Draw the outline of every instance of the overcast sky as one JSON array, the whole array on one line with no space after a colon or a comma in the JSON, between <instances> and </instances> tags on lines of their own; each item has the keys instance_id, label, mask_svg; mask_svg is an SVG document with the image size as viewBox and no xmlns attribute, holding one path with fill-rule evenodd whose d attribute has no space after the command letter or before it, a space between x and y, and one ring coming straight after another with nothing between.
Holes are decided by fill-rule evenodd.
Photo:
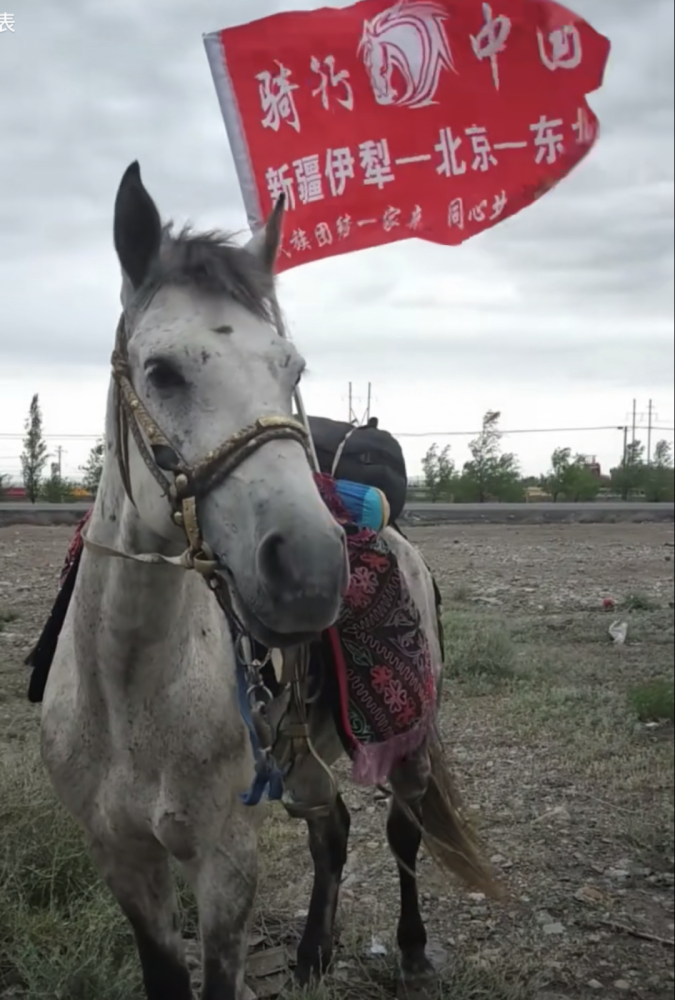
<instances>
[{"instance_id":1,"label":"overcast sky","mask_svg":"<svg viewBox=\"0 0 675 1000\"><path fill-rule=\"evenodd\" d=\"M604 129L599 145L568 179L534 206L457 249L411 241L301 267L281 277L280 294L294 338L310 364L304 391L309 412L346 418L349 380L364 410L368 379L373 383L373 413L393 432L472 431L487 408L502 410L505 429L618 425L624 423L635 396L641 414L653 398L661 425L673 425L673 0L575 0L571 5L612 40L613 50L604 88L590 99ZM280 10L321 6L310 0L10 0L16 31L0 33L0 471L17 471L23 422L32 394L39 391L51 447L64 446L64 471L74 473L92 442L72 435L98 435L103 425L108 363L118 311L119 277L112 245L112 205L121 174L130 161L139 158L146 184L166 217L244 232L246 218L200 35ZM622 435L615 431L527 435L506 439L528 472L543 471L556 444L598 455L606 468L619 457ZM413 474L431 442L450 443L458 463L466 458L466 438L435 436L402 439Z\"/></svg>"}]
</instances>

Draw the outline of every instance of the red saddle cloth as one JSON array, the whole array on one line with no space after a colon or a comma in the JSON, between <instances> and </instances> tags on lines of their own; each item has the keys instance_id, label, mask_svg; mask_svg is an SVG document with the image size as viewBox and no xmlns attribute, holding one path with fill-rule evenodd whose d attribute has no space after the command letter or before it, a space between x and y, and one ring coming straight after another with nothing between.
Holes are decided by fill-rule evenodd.
<instances>
[{"instance_id":1,"label":"red saddle cloth","mask_svg":"<svg viewBox=\"0 0 675 1000\"><path fill-rule=\"evenodd\" d=\"M356 529L335 489L335 482L330 476L316 475L317 485L326 505L346 531L351 577L338 622L328 633L341 695L341 720L354 762L353 780L361 784L371 785L385 782L395 764L418 749L426 739L435 716L436 704L436 687L429 642L422 626L420 612L414 602L400 570L396 556L382 535L369 529Z\"/></svg>"}]
</instances>

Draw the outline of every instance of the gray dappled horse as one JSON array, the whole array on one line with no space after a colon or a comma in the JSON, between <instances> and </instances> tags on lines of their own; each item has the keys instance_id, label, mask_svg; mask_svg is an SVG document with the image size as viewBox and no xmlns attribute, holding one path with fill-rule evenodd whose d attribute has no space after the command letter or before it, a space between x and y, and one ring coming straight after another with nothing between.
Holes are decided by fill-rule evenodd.
<instances>
[{"instance_id":1,"label":"gray dappled horse","mask_svg":"<svg viewBox=\"0 0 675 1000\"><path fill-rule=\"evenodd\" d=\"M148 1000L188 1000L192 996L168 858L177 859L197 897L203 952L203 1000L243 1000L248 926L255 898L259 808L244 805L241 797L254 778L253 748L239 707L233 621L267 649L284 650L284 665L336 620L348 578L344 533L319 496L307 456L304 429L292 419L292 397L305 365L296 348L276 333L272 320L273 268L280 237L283 202L247 248L237 247L219 235L176 234L164 226L134 162L122 177L115 204L114 241L123 276L122 303L107 410L105 466L71 600L45 691L42 721L42 755L57 795L84 829L94 861L134 928ZM394 793L387 833L400 870L402 984L414 992L433 982L413 871L423 834L439 861L477 885L491 882L453 805L451 784L435 737L389 776ZM322 973L330 960L339 886L347 852L349 814L327 769L343 752L330 714L319 698L309 709L310 740L287 739L298 749L284 798L290 813L307 819L315 876L309 916L298 954L297 978L305 984ZM441 657L432 579L417 550L389 528L386 537L396 554L432 646L439 687Z\"/></svg>"}]
</instances>

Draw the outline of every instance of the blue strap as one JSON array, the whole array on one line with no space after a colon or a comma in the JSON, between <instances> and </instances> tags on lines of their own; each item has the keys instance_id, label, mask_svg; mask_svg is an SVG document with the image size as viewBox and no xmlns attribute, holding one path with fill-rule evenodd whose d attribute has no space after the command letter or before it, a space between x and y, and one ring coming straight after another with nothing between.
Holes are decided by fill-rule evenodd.
<instances>
[{"instance_id":1,"label":"blue strap","mask_svg":"<svg viewBox=\"0 0 675 1000\"><path fill-rule=\"evenodd\" d=\"M265 796L270 801L280 801L283 795L284 787L284 775L272 760L263 757L262 751L252 718L248 695L248 684L243 663L237 657L237 677L238 697L241 716L249 732L249 736L254 757L256 774L249 792L241 795L241 800L244 805L253 807L258 805Z\"/></svg>"}]
</instances>

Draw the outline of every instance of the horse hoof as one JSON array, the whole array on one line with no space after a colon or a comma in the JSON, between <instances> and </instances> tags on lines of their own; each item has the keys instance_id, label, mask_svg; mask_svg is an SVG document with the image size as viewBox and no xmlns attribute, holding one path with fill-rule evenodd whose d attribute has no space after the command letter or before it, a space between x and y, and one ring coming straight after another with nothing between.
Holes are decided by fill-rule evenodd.
<instances>
[{"instance_id":1,"label":"horse hoof","mask_svg":"<svg viewBox=\"0 0 675 1000\"><path fill-rule=\"evenodd\" d=\"M297 985L303 989L316 986L320 983L322 976L320 968L311 966L301 965L297 965L294 971L294 979Z\"/></svg>"},{"instance_id":2,"label":"horse hoof","mask_svg":"<svg viewBox=\"0 0 675 1000\"><path fill-rule=\"evenodd\" d=\"M438 978L434 976L424 980L412 980L405 978L399 979L397 987L397 1000L438 1000L439 995L438 990L439 982Z\"/></svg>"},{"instance_id":3,"label":"horse hoof","mask_svg":"<svg viewBox=\"0 0 675 1000\"><path fill-rule=\"evenodd\" d=\"M414 969L403 970L397 984L397 1000L437 1000L439 979L438 975L432 964L426 958L423 963L419 963Z\"/></svg>"}]
</instances>

